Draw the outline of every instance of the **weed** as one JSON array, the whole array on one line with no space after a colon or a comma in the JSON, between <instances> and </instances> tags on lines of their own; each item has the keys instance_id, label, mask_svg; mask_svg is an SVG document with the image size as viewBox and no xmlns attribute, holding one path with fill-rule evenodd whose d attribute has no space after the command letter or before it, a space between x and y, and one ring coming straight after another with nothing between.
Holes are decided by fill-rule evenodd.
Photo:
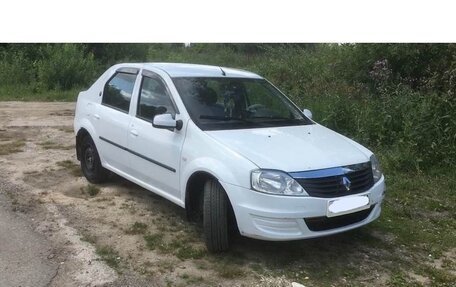
<instances>
[{"instance_id":1,"label":"weed","mask_svg":"<svg viewBox=\"0 0 456 287\"><path fill-rule=\"evenodd\" d=\"M135 222L130 228L125 231L126 234L135 235L140 234L144 234L146 231L148 226L147 225L147 224L140 222Z\"/></svg>"},{"instance_id":2,"label":"weed","mask_svg":"<svg viewBox=\"0 0 456 287\"><path fill-rule=\"evenodd\" d=\"M200 276L196 276L191 274L185 273L179 276L183 279L184 279L187 285L200 283L204 282L204 277Z\"/></svg>"},{"instance_id":3,"label":"weed","mask_svg":"<svg viewBox=\"0 0 456 287\"><path fill-rule=\"evenodd\" d=\"M43 147L43 148L47 150L51 149L55 149L66 150L72 149L75 147L73 146L66 146L53 142L49 140L45 141L37 144L39 145Z\"/></svg>"},{"instance_id":4,"label":"weed","mask_svg":"<svg viewBox=\"0 0 456 287\"><path fill-rule=\"evenodd\" d=\"M159 246L163 244L163 234L159 233L157 234L153 234L145 235L144 238L145 242L146 240L146 245L148 249L153 250L157 249Z\"/></svg>"},{"instance_id":5,"label":"weed","mask_svg":"<svg viewBox=\"0 0 456 287\"><path fill-rule=\"evenodd\" d=\"M207 253L206 249L198 247L194 247L186 238L175 238L169 242L164 240L164 234L162 233L153 234L145 235L144 238L146 242L146 246L151 250L155 250L157 249L161 252L165 254L172 254L182 260L191 259L199 259L204 257Z\"/></svg>"},{"instance_id":6,"label":"weed","mask_svg":"<svg viewBox=\"0 0 456 287\"><path fill-rule=\"evenodd\" d=\"M215 270L220 277L228 279L233 279L243 277L246 275L245 271L240 266L227 264L216 264L215 266Z\"/></svg>"},{"instance_id":7,"label":"weed","mask_svg":"<svg viewBox=\"0 0 456 287\"><path fill-rule=\"evenodd\" d=\"M80 166L74 163L73 161L69 160L63 160L65 161L60 161L56 163L57 165L62 167L68 170L73 176L78 177L82 177L82 174Z\"/></svg>"},{"instance_id":8,"label":"weed","mask_svg":"<svg viewBox=\"0 0 456 287\"><path fill-rule=\"evenodd\" d=\"M81 234L80 240L83 241L87 242L91 244L95 244L96 242L96 237L88 233L85 232Z\"/></svg>"},{"instance_id":9,"label":"weed","mask_svg":"<svg viewBox=\"0 0 456 287\"><path fill-rule=\"evenodd\" d=\"M118 270L120 261L120 257L117 251L112 248L113 247L107 246L96 247L96 252L105 263L109 266L114 269Z\"/></svg>"},{"instance_id":10,"label":"weed","mask_svg":"<svg viewBox=\"0 0 456 287\"><path fill-rule=\"evenodd\" d=\"M63 127L58 129L60 130L58 131L61 131L67 133L72 133L74 132L73 127Z\"/></svg>"},{"instance_id":11,"label":"weed","mask_svg":"<svg viewBox=\"0 0 456 287\"><path fill-rule=\"evenodd\" d=\"M207 253L206 249L202 248L196 248L189 244L182 246L177 249L176 254L177 257L182 260L191 259L199 259L205 256Z\"/></svg>"},{"instance_id":12,"label":"weed","mask_svg":"<svg viewBox=\"0 0 456 287\"><path fill-rule=\"evenodd\" d=\"M82 187L81 190L82 193L86 193L90 196L93 197L100 193L100 188L94 185L90 184L89 183L86 187Z\"/></svg>"},{"instance_id":13,"label":"weed","mask_svg":"<svg viewBox=\"0 0 456 287\"><path fill-rule=\"evenodd\" d=\"M174 270L176 266L176 262L174 260L164 259L156 263L158 268L161 273L168 273Z\"/></svg>"},{"instance_id":14,"label":"weed","mask_svg":"<svg viewBox=\"0 0 456 287\"><path fill-rule=\"evenodd\" d=\"M22 152L24 150L22 149L25 145L25 141L23 140L13 140L15 141L4 142L0 143L0 155L6 155L14 153Z\"/></svg>"}]
</instances>

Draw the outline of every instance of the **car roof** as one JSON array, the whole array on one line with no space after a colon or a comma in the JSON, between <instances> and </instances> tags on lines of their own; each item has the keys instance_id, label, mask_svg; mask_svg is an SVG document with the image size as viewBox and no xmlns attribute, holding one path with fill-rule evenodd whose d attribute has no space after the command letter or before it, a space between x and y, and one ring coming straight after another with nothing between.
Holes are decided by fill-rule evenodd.
<instances>
[{"instance_id":1,"label":"car roof","mask_svg":"<svg viewBox=\"0 0 456 287\"><path fill-rule=\"evenodd\" d=\"M171 78L172 77L228 77L249 78L262 79L262 77L254 73L239 69L230 68L210 65L193 64L183 63L142 63L141 66L145 69L157 68L162 70L169 74ZM137 64L132 64L137 67ZM127 66L129 64L124 64Z\"/></svg>"}]
</instances>

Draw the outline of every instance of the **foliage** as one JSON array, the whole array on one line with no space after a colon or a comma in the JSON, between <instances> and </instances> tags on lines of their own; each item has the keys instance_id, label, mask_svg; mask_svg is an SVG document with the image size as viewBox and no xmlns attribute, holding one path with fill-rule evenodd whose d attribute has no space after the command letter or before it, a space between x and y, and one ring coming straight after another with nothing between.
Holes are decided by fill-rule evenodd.
<instances>
[{"instance_id":1,"label":"foliage","mask_svg":"<svg viewBox=\"0 0 456 287\"><path fill-rule=\"evenodd\" d=\"M24 51L13 49L10 51L0 51L0 81L1 85L25 85L29 84L33 81L34 77L33 70L32 68L33 64L31 60L26 58Z\"/></svg>"},{"instance_id":2,"label":"foliage","mask_svg":"<svg viewBox=\"0 0 456 287\"><path fill-rule=\"evenodd\" d=\"M311 109L317 121L362 143L379 153L383 163L391 170L424 170L434 166L456 166L456 44L193 44L189 47L179 44L114 44L0 44L0 99L41 100L74 100L78 89L89 86L95 77L103 72L108 66L118 62L161 62L187 62L235 67L253 71L265 76L300 106Z\"/></svg>"},{"instance_id":3,"label":"foliage","mask_svg":"<svg viewBox=\"0 0 456 287\"><path fill-rule=\"evenodd\" d=\"M84 52L81 47L75 44L64 44L60 45L47 45L42 48L42 57L38 62L37 76L40 84L47 90L58 89L67 90L77 86L87 85L96 75L97 69L97 65L94 59L93 54Z\"/></svg>"}]
</instances>

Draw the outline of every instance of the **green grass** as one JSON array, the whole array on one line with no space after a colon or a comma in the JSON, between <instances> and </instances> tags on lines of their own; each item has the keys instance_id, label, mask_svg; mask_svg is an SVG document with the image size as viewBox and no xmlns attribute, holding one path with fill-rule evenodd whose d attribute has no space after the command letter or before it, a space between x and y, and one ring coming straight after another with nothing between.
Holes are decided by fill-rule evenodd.
<instances>
[{"instance_id":1,"label":"green grass","mask_svg":"<svg viewBox=\"0 0 456 287\"><path fill-rule=\"evenodd\" d=\"M163 245L163 234L159 233L157 234L149 234L144 236L144 240L146 241L146 245L148 249L152 250L156 250L162 243Z\"/></svg>"},{"instance_id":2,"label":"green grass","mask_svg":"<svg viewBox=\"0 0 456 287\"><path fill-rule=\"evenodd\" d=\"M96 237L86 232L83 232L81 235L81 236L80 240L83 241L87 242L91 244L95 244L96 242Z\"/></svg>"},{"instance_id":3,"label":"green grass","mask_svg":"<svg viewBox=\"0 0 456 287\"><path fill-rule=\"evenodd\" d=\"M205 281L204 277L200 276L197 276L190 274L185 273L180 276L183 280L184 280L186 284L193 284L198 285Z\"/></svg>"},{"instance_id":4,"label":"green grass","mask_svg":"<svg viewBox=\"0 0 456 287\"><path fill-rule=\"evenodd\" d=\"M43 148L47 150L52 149L56 149L67 150L74 149L74 146L66 146L53 142L49 140L46 140L46 141L38 143L38 145L42 146Z\"/></svg>"},{"instance_id":5,"label":"green grass","mask_svg":"<svg viewBox=\"0 0 456 287\"><path fill-rule=\"evenodd\" d=\"M56 163L58 166L62 167L70 172L73 176L78 177L82 177L82 172L80 166L80 165L74 163L73 161L69 160L63 160L65 161L60 161Z\"/></svg>"},{"instance_id":6,"label":"green grass","mask_svg":"<svg viewBox=\"0 0 456 287\"><path fill-rule=\"evenodd\" d=\"M146 231L148 226L147 225L147 224L140 222L135 222L130 228L125 231L126 234L135 235L140 234L144 234Z\"/></svg>"},{"instance_id":7,"label":"green grass","mask_svg":"<svg viewBox=\"0 0 456 287\"><path fill-rule=\"evenodd\" d=\"M186 243L183 245L178 247L177 251L175 254L178 258L182 260L191 259L199 259L204 257L207 253L206 249L203 247L198 247L200 248L195 247L188 243Z\"/></svg>"},{"instance_id":8,"label":"green grass","mask_svg":"<svg viewBox=\"0 0 456 287\"><path fill-rule=\"evenodd\" d=\"M165 238L165 233L157 233L153 234L148 234L143 237L149 250L156 250L164 254L171 254L182 260L193 259L201 259L207 255L207 250L203 247L194 246L189 238L184 235L184 236L177 237L170 239Z\"/></svg>"},{"instance_id":9,"label":"green grass","mask_svg":"<svg viewBox=\"0 0 456 287\"><path fill-rule=\"evenodd\" d=\"M5 142L0 142L0 155L6 155L14 153L22 152L25 145L25 141L23 140L15 140L11 141Z\"/></svg>"},{"instance_id":10,"label":"green grass","mask_svg":"<svg viewBox=\"0 0 456 287\"><path fill-rule=\"evenodd\" d=\"M65 127L59 128L59 132L60 131L67 133L71 133L70 134L74 132L74 131L73 127L69 126L70 127Z\"/></svg>"},{"instance_id":11,"label":"green grass","mask_svg":"<svg viewBox=\"0 0 456 287\"><path fill-rule=\"evenodd\" d=\"M101 246L96 248L96 252L105 263L112 268L118 271L120 262L120 257L117 251L111 247L109 246Z\"/></svg>"},{"instance_id":12,"label":"green grass","mask_svg":"<svg viewBox=\"0 0 456 287\"><path fill-rule=\"evenodd\" d=\"M442 169L431 174L415 173L403 173L393 172L387 174L387 194L381 219L374 224L385 232L396 235L398 244L405 244L415 251L428 253L435 257L440 256L443 251L456 247L456 219L456 209L454 205L456 202L456 175Z\"/></svg>"},{"instance_id":13,"label":"green grass","mask_svg":"<svg viewBox=\"0 0 456 287\"><path fill-rule=\"evenodd\" d=\"M86 187L82 187L81 189L82 193L87 194L92 197L93 197L99 194L100 190L100 188L94 185L90 184L89 183Z\"/></svg>"},{"instance_id":14,"label":"green grass","mask_svg":"<svg viewBox=\"0 0 456 287\"><path fill-rule=\"evenodd\" d=\"M16 86L0 86L0 101L43 101L41 102L50 101L60 101L69 102L76 101L78 93L85 89L81 88L76 88L71 90L65 91L58 90L40 91L36 91L33 87L29 86L24 86L18 85Z\"/></svg>"},{"instance_id":15,"label":"green grass","mask_svg":"<svg viewBox=\"0 0 456 287\"><path fill-rule=\"evenodd\" d=\"M215 266L215 270L220 277L228 279L234 279L244 277L246 274L245 270L240 266L229 264L216 264Z\"/></svg>"}]
</instances>

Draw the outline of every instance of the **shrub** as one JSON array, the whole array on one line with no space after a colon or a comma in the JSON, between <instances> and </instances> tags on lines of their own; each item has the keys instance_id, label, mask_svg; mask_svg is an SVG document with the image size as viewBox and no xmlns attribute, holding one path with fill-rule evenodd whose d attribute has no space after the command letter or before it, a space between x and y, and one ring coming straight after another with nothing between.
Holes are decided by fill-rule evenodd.
<instances>
[{"instance_id":1,"label":"shrub","mask_svg":"<svg viewBox=\"0 0 456 287\"><path fill-rule=\"evenodd\" d=\"M23 85L28 85L32 83L35 79L33 64L29 59L27 59L24 52L19 50L20 51L9 51L11 52L4 51L0 52L0 82L2 86Z\"/></svg>"},{"instance_id":2,"label":"shrub","mask_svg":"<svg viewBox=\"0 0 456 287\"><path fill-rule=\"evenodd\" d=\"M55 44L53 45L47 45L42 48L42 53L43 57L38 61L37 66L38 78L44 89L57 89L68 90L76 86L88 85L96 75L97 71L97 65L92 53L85 53L85 52L81 45L73 44Z\"/></svg>"}]
</instances>

